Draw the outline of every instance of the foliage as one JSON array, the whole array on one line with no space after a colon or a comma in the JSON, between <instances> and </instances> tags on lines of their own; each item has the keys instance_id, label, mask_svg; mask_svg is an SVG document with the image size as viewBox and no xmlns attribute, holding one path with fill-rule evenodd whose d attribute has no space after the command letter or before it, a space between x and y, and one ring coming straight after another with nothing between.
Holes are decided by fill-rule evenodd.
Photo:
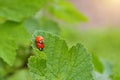
<instances>
[{"instance_id":1,"label":"foliage","mask_svg":"<svg viewBox=\"0 0 120 80\"><path fill-rule=\"evenodd\" d=\"M87 21L87 19L83 14L78 12L79 11L75 9L73 5L72 6L70 2L62 1L56 1L58 2L54 2L56 3L52 5L51 3L49 8L48 6L48 11L57 18L59 19L63 19L62 20L70 23L72 23L70 22L75 23L79 21Z\"/></svg>"},{"instance_id":2,"label":"foliage","mask_svg":"<svg viewBox=\"0 0 120 80\"><path fill-rule=\"evenodd\" d=\"M87 17L76 9L70 1L64 0L0 0L0 80L37 80L73 80L96 80L100 79L99 76L102 80L103 79L119 80L119 75L120 75L119 71L114 72L113 67L111 66L118 64L119 59L117 55L117 59L111 59L111 56L114 57L112 53L118 53L119 51L119 40L120 40L116 34L119 34L119 31L117 29L114 33L113 31L108 32L112 34L110 34L100 35L98 30L98 34L94 33L94 31L89 32L85 32L85 33L73 27L73 24L76 24L80 22L84 22L88 21ZM45 39L45 47L43 52L39 51L36 47L34 40L35 42L35 36L38 35L42 35ZM80 43L80 41L82 42L89 51L89 52L95 54L93 55L89 54L84 47ZM110 63L105 61L107 60L100 61L103 59L100 57L106 58L114 64L108 64ZM98 47L98 45L102 45L104 44L108 46L102 46ZM115 39L115 42L112 42L111 39ZM112 54L109 57L107 53ZM103 52L100 50L104 48ZM31 36L32 37L32 44L31 42ZM35 32L37 31L36 30L42 30L40 31ZM65 38L63 39L59 38L61 37ZM117 46L113 48L112 46ZM67 27L69 24L69 28ZM119 67L119 65L116 66ZM75 46L72 45L74 44ZM116 50L117 52L114 51Z\"/></svg>"},{"instance_id":3,"label":"foliage","mask_svg":"<svg viewBox=\"0 0 120 80\"><path fill-rule=\"evenodd\" d=\"M92 54L92 59L94 66L94 67L98 72L103 73L104 69L104 67L102 63L98 57L99 56L97 56L94 54Z\"/></svg>"},{"instance_id":4,"label":"foliage","mask_svg":"<svg viewBox=\"0 0 120 80\"><path fill-rule=\"evenodd\" d=\"M44 4L45 4L46 0L30 0L32 1L26 0L10 0L12 1L6 0L0 0L0 18L2 18L6 20L10 20L19 22L20 21L24 20L25 18L32 17L34 15L35 15L36 12L39 11L40 7L41 9Z\"/></svg>"},{"instance_id":5,"label":"foliage","mask_svg":"<svg viewBox=\"0 0 120 80\"><path fill-rule=\"evenodd\" d=\"M60 29L58 24L57 23L57 22L51 20L44 17L43 17L38 20L34 18L29 19L24 22L24 24L28 32L32 34L35 30L42 30L50 32L57 34L60 34Z\"/></svg>"},{"instance_id":6,"label":"foliage","mask_svg":"<svg viewBox=\"0 0 120 80\"><path fill-rule=\"evenodd\" d=\"M45 45L47 45L44 50L44 53L40 53L40 51L37 51L37 56L32 56L29 60L29 66L30 70L34 76L34 80L79 80L93 80L92 74L93 68L92 70L92 65L90 55L89 55L81 44L76 44L78 45L74 46L68 50L68 47L65 41L60 39L60 38L49 33L38 31L33 34L32 43L34 45L32 45L34 49L38 49L36 47L35 41L35 37L39 35L43 36L45 40ZM44 59L44 57L39 56L42 55L46 56L46 59Z\"/></svg>"}]
</instances>

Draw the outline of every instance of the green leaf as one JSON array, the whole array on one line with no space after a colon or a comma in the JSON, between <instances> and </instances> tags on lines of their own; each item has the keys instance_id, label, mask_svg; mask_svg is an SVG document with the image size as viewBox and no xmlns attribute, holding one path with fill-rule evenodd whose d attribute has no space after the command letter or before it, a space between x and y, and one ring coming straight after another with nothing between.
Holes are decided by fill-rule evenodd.
<instances>
[{"instance_id":1,"label":"green leaf","mask_svg":"<svg viewBox=\"0 0 120 80\"><path fill-rule=\"evenodd\" d=\"M24 22L25 27L28 32L31 33L32 33L36 30L42 30L50 32L57 34L60 34L60 30L59 26L56 22L51 20L44 17L43 19L43 17L39 20L38 20L34 18L29 19Z\"/></svg>"},{"instance_id":2,"label":"green leaf","mask_svg":"<svg viewBox=\"0 0 120 80\"><path fill-rule=\"evenodd\" d=\"M69 57L68 55L69 60L68 58L70 70L71 72L69 73L73 73L69 76L68 80L93 80L92 73L93 67L92 69L92 64L90 55L86 52L86 49L82 46L84 45L78 44L77 45L72 47L69 51Z\"/></svg>"},{"instance_id":3,"label":"green leaf","mask_svg":"<svg viewBox=\"0 0 120 80\"><path fill-rule=\"evenodd\" d=\"M29 18L31 19L27 19L23 24L28 32L31 34L36 30L39 30L40 28L38 20L34 18Z\"/></svg>"},{"instance_id":4,"label":"green leaf","mask_svg":"<svg viewBox=\"0 0 120 80\"><path fill-rule=\"evenodd\" d=\"M0 57L4 59L4 61L8 63L10 65L12 65L14 62L16 54L16 45L14 41L14 40L7 39L9 40L5 42L1 41L0 42L1 46L0 47Z\"/></svg>"},{"instance_id":5,"label":"green leaf","mask_svg":"<svg viewBox=\"0 0 120 80\"><path fill-rule=\"evenodd\" d=\"M43 5L45 4L46 0L30 0L32 1L28 0L0 0L0 17L2 17L6 19L7 20L17 21L17 22L21 21L26 18L30 17L36 14L36 12L40 10Z\"/></svg>"},{"instance_id":6,"label":"green leaf","mask_svg":"<svg viewBox=\"0 0 120 80\"><path fill-rule=\"evenodd\" d=\"M25 45L23 44L28 45L30 43L29 38L29 36L26 32L23 26L19 23L11 22L9 21L4 24L1 24L0 27L0 37L1 35L0 40L0 58L2 58L5 62L11 66L12 66L15 60L16 54L17 45L21 44Z\"/></svg>"},{"instance_id":7,"label":"green leaf","mask_svg":"<svg viewBox=\"0 0 120 80\"><path fill-rule=\"evenodd\" d=\"M116 71L114 71L113 75L110 76L112 80L120 80L120 71L118 70Z\"/></svg>"},{"instance_id":8,"label":"green leaf","mask_svg":"<svg viewBox=\"0 0 120 80\"><path fill-rule=\"evenodd\" d=\"M2 31L3 29L0 28L0 29L2 32L0 32L0 37L1 35L0 40L0 57L6 62L10 65L12 65L14 62L16 54L16 44L14 40L10 35L5 32Z\"/></svg>"},{"instance_id":9,"label":"green leaf","mask_svg":"<svg viewBox=\"0 0 120 80\"><path fill-rule=\"evenodd\" d=\"M92 72L93 70L92 65L92 61L90 56L86 51L84 47L80 44L78 44L75 46L74 46L69 50L68 51L68 47L65 41L61 39L57 36L50 33L40 31L36 31L33 35L32 40L32 46L36 51L35 37L39 35L44 37L45 41L45 47L42 53L39 51L37 51L37 56L31 56L33 57L29 58L29 62L28 64L30 71L31 72L34 79L35 80L93 80ZM45 58L38 55L44 54L47 57Z\"/></svg>"},{"instance_id":10,"label":"green leaf","mask_svg":"<svg viewBox=\"0 0 120 80\"><path fill-rule=\"evenodd\" d=\"M12 75L6 79L4 80L32 80L30 75L28 71L29 70L22 69L24 70L19 70L15 72L16 73Z\"/></svg>"},{"instance_id":11,"label":"green leaf","mask_svg":"<svg viewBox=\"0 0 120 80\"><path fill-rule=\"evenodd\" d=\"M40 55L38 50L35 50L35 54L36 52L37 56L31 56L29 59L29 65L30 69L33 79L34 80L46 80L44 76L45 76L46 70L46 59L42 56L45 56L44 53L40 53ZM34 64L36 65L33 65ZM31 67L31 65L32 65L32 66ZM38 74L39 74L39 75L38 76ZM43 77L42 78L42 76L43 76Z\"/></svg>"},{"instance_id":12,"label":"green leaf","mask_svg":"<svg viewBox=\"0 0 120 80\"><path fill-rule=\"evenodd\" d=\"M101 73L103 73L104 69L104 67L102 63L98 57L99 56L97 56L94 54L92 54L92 59L94 66L95 70Z\"/></svg>"},{"instance_id":13,"label":"green leaf","mask_svg":"<svg viewBox=\"0 0 120 80\"><path fill-rule=\"evenodd\" d=\"M86 22L87 21L87 17L85 16L76 9L70 2L63 1L59 1L55 3L53 4L55 5L50 5L48 8L48 10L51 14L57 18L69 23L77 23L81 21L82 22Z\"/></svg>"},{"instance_id":14,"label":"green leaf","mask_svg":"<svg viewBox=\"0 0 120 80\"><path fill-rule=\"evenodd\" d=\"M102 60L103 65L104 67L104 71L102 73L98 72L95 72L94 77L95 75L95 80L111 80L110 77L113 73L113 69L112 71L113 67L108 61Z\"/></svg>"}]
</instances>

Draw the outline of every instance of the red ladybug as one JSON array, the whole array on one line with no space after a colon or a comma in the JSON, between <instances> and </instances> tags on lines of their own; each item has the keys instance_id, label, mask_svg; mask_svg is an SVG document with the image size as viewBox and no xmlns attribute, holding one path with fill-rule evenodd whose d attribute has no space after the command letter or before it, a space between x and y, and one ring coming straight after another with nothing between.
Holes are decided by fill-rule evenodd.
<instances>
[{"instance_id":1,"label":"red ladybug","mask_svg":"<svg viewBox=\"0 0 120 80\"><path fill-rule=\"evenodd\" d=\"M36 44L36 46L41 52L44 48L44 38L41 36L36 36L36 40L35 38Z\"/></svg>"}]
</instances>

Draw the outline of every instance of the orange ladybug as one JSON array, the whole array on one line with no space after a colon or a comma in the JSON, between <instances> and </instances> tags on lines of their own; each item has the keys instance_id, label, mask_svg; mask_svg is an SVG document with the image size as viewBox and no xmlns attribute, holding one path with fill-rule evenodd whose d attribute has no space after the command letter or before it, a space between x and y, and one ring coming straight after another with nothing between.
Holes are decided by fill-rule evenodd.
<instances>
[{"instance_id":1,"label":"orange ladybug","mask_svg":"<svg viewBox=\"0 0 120 80\"><path fill-rule=\"evenodd\" d=\"M41 52L44 48L44 38L41 36L36 36L36 40L35 38L36 44L36 46Z\"/></svg>"}]
</instances>

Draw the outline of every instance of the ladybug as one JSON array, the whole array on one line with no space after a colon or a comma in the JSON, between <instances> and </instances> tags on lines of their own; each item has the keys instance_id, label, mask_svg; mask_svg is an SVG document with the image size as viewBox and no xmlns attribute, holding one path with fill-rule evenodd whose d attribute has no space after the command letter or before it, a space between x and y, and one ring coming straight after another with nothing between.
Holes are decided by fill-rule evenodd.
<instances>
[{"instance_id":1,"label":"ladybug","mask_svg":"<svg viewBox=\"0 0 120 80\"><path fill-rule=\"evenodd\" d=\"M36 46L41 52L44 48L44 38L41 36L36 36L35 43L36 41Z\"/></svg>"}]
</instances>

